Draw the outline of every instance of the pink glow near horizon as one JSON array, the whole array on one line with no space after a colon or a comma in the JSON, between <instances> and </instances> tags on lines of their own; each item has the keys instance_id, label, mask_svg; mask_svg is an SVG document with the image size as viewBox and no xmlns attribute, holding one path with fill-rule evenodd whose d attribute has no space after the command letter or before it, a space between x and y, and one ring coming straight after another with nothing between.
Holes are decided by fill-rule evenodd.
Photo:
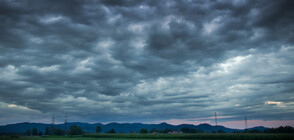
<instances>
[{"instance_id":1,"label":"pink glow near horizon","mask_svg":"<svg viewBox=\"0 0 294 140\"><path fill-rule=\"evenodd\" d=\"M248 128L251 128L257 126L262 126L271 128L273 127L286 126L290 126L294 127L294 120L273 120L269 121L259 120L248 120L247 122ZM245 129L245 122L243 121L229 121L227 122L220 122L219 125L222 125L230 128L234 128Z\"/></svg>"},{"instance_id":2,"label":"pink glow near horizon","mask_svg":"<svg viewBox=\"0 0 294 140\"><path fill-rule=\"evenodd\" d=\"M258 126L262 126L271 128L273 127L286 126L290 126L294 127L294 120L273 120L269 121L259 120L248 120L247 122L248 128L250 128ZM214 120L212 121L199 121L198 122L196 118L195 120L197 121L192 121L195 119L172 119L168 120L164 120L160 122L164 122L175 125L184 124L191 124L198 125L203 123L207 123L213 125L215 124ZM242 121L234 121L218 122L218 125L221 125L230 128L241 129L245 129L245 123L242 119Z\"/></svg>"},{"instance_id":3,"label":"pink glow near horizon","mask_svg":"<svg viewBox=\"0 0 294 140\"><path fill-rule=\"evenodd\" d=\"M275 128L281 126L290 126L294 127L294 120L272 120L268 121L260 120L248 120L247 123L248 128L250 128L258 126L262 126L270 128ZM212 125L215 125L214 118L211 118L211 120L202 121L202 120L198 118L195 118L191 119L174 119L155 121L151 121L153 122L148 121L140 122L141 123L150 124L150 123L154 124L158 124L164 122L174 125L186 124L190 124L197 125L205 123ZM228 128L241 129L245 129L245 124L244 120L240 121L222 121L224 122L219 121L218 124L224 126ZM47 119L41 119L37 120L31 122L40 123L50 123L52 122ZM63 121L55 121L55 124L59 124L63 123ZM10 122L10 124L17 123L20 121L18 120L14 120L16 121ZM137 122L117 122L120 123L139 123ZM102 122L102 124L105 124L110 123L112 122ZM96 122L87 122L90 123L98 123ZM3 120L3 118L0 118L0 120ZM0 124L3 125L5 124Z\"/></svg>"},{"instance_id":4,"label":"pink glow near horizon","mask_svg":"<svg viewBox=\"0 0 294 140\"><path fill-rule=\"evenodd\" d=\"M169 120L156 121L153 123L160 123L165 122L169 124L175 125L186 124L192 124L196 125L204 123L206 123L210 124L212 122L210 121L199 121L195 120L195 122L193 118L193 120L188 119L190 120L186 119L188 120L184 119L171 119Z\"/></svg>"}]
</instances>

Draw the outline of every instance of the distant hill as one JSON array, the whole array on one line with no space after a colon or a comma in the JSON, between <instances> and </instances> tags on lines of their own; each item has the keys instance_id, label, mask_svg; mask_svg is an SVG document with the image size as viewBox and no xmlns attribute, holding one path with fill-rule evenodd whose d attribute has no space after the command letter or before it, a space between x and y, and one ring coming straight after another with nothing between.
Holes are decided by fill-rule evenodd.
<instances>
[{"instance_id":1,"label":"distant hill","mask_svg":"<svg viewBox=\"0 0 294 140\"><path fill-rule=\"evenodd\" d=\"M269 129L267 128L262 126L258 126L256 127L250 128L247 130L252 130L256 129L263 132L265 129Z\"/></svg>"},{"instance_id":2,"label":"distant hill","mask_svg":"<svg viewBox=\"0 0 294 140\"><path fill-rule=\"evenodd\" d=\"M175 130L179 130L184 127L191 128L199 130L203 130L205 132L211 132L221 130L228 133L235 132L239 132L244 130L227 128L223 126L213 126L209 124L192 125L190 124L173 125L165 123L155 124L130 123L111 123L105 124L97 123L93 124L77 122L70 122L66 125L68 130L71 125L76 125L81 127L84 131L90 133L94 133L96 129L96 126L101 126L102 128L102 133L107 131L111 129L115 129L116 132L128 133L133 132L139 132L141 128L146 128L150 130L154 128L159 130L163 130L167 128ZM10 124L2 126L0 126L0 133L11 132L26 132L27 129L37 128L40 131L44 132L46 127L51 127L51 124L35 123L31 123L23 122L25 123ZM261 126L259 127L250 128L249 130L256 129L262 131L267 128ZM58 128L64 128L64 124L56 124L55 127Z\"/></svg>"}]
</instances>

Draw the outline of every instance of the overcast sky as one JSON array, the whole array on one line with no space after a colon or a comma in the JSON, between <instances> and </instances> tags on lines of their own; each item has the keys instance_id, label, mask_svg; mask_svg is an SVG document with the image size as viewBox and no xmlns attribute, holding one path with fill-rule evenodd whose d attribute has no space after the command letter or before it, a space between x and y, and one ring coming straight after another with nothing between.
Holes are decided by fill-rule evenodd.
<instances>
[{"instance_id":1,"label":"overcast sky","mask_svg":"<svg viewBox=\"0 0 294 140\"><path fill-rule=\"evenodd\" d=\"M29 121L34 122L50 123L53 113L58 123L62 123L64 113L68 113L69 121L90 122L131 122L154 123L167 122L173 124L187 123L192 124L208 123L214 124L214 111L219 115L219 124L234 128L244 128L244 116L246 112L250 127L260 125L271 127L283 125L294 125L294 4L294 0L251 0L185 0L181 1L163 0L148 0L144 1L134 0L102 0L98 1L82 0L75 1L53 0L0 0L0 125Z\"/></svg>"}]
</instances>

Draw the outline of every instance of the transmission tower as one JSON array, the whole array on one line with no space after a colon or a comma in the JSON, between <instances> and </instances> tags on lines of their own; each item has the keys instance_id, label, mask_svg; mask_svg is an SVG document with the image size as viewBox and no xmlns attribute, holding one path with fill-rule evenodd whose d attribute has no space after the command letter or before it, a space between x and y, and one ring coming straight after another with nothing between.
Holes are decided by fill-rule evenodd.
<instances>
[{"instance_id":1,"label":"transmission tower","mask_svg":"<svg viewBox=\"0 0 294 140\"><path fill-rule=\"evenodd\" d=\"M52 126L54 126L54 114L52 117Z\"/></svg>"},{"instance_id":2,"label":"transmission tower","mask_svg":"<svg viewBox=\"0 0 294 140\"><path fill-rule=\"evenodd\" d=\"M66 136L67 134L67 113L65 113L65 117L64 128L64 132Z\"/></svg>"},{"instance_id":3,"label":"transmission tower","mask_svg":"<svg viewBox=\"0 0 294 140\"><path fill-rule=\"evenodd\" d=\"M245 112L245 130L247 130L247 117Z\"/></svg>"},{"instance_id":4,"label":"transmission tower","mask_svg":"<svg viewBox=\"0 0 294 140\"><path fill-rule=\"evenodd\" d=\"M215 126L217 126L217 113L215 111Z\"/></svg>"}]
</instances>

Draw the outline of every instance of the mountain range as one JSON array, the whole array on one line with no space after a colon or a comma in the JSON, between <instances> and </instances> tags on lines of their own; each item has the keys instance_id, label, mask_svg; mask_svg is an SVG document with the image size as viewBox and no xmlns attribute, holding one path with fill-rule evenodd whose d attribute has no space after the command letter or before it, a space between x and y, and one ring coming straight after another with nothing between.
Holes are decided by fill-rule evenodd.
<instances>
[{"instance_id":1,"label":"mountain range","mask_svg":"<svg viewBox=\"0 0 294 140\"><path fill-rule=\"evenodd\" d=\"M184 127L191 128L198 130L202 130L205 132L217 132L218 130L222 130L227 133L236 132L240 132L244 130L238 129L233 129L218 125L219 126L213 126L209 124L201 124L197 125L187 124L173 125L165 123L155 124L130 123L111 123L105 124L97 123L91 124L87 123L75 122L71 122L67 123L67 131L71 125L75 125L81 127L83 131L87 132L88 133L95 133L96 129L96 126L101 126L102 130L102 133L107 131L111 129L113 129L117 132L126 133L135 132L139 132L141 128L146 128L150 130L154 128L158 130L163 130L167 128L175 130L179 130ZM11 124L0 126L0 133L21 132L26 132L27 129L37 128L40 131L45 132L45 128L47 127L51 128L52 124L37 123L32 123L25 122L21 123ZM268 128L262 127L264 126L261 126L257 127L249 128L249 130L256 129L262 131L263 131ZM64 129L64 124L54 124L55 128L59 128Z\"/></svg>"}]
</instances>

